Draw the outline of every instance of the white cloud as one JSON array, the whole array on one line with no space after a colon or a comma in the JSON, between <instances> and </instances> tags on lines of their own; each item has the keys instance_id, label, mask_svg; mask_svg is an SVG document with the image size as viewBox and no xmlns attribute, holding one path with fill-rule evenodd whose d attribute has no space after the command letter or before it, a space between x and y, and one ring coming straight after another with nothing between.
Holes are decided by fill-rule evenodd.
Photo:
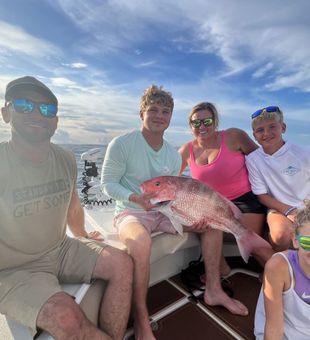
<instances>
[{"instance_id":1,"label":"white cloud","mask_svg":"<svg viewBox=\"0 0 310 340\"><path fill-rule=\"evenodd\" d=\"M71 88L75 88L78 87L77 84L69 79L62 77L58 77L54 78L51 78L52 84L56 86Z\"/></svg>"},{"instance_id":2,"label":"white cloud","mask_svg":"<svg viewBox=\"0 0 310 340\"><path fill-rule=\"evenodd\" d=\"M74 63L69 63L71 64L66 63L62 63L62 65L73 69L82 69L87 68L88 65L84 63L76 62Z\"/></svg>"},{"instance_id":3,"label":"white cloud","mask_svg":"<svg viewBox=\"0 0 310 340\"><path fill-rule=\"evenodd\" d=\"M273 63L269 62L268 63L264 65L260 68L259 68L254 72L252 76L254 77L252 78L260 78L266 75L267 72L272 70L274 67Z\"/></svg>"},{"instance_id":4,"label":"white cloud","mask_svg":"<svg viewBox=\"0 0 310 340\"><path fill-rule=\"evenodd\" d=\"M63 143L60 138L65 138L73 143L106 143L111 140L114 136L124 133L140 126L138 110L138 103L139 99L131 95L121 88L101 83L94 84L86 89L88 90L76 88L68 90L66 86L62 88L65 83L71 81L62 79L55 84L60 87L57 92L59 92L58 98L59 100L59 130L68 132L68 136L63 133L57 135L57 141Z\"/></svg>"},{"instance_id":5,"label":"white cloud","mask_svg":"<svg viewBox=\"0 0 310 340\"><path fill-rule=\"evenodd\" d=\"M60 103L61 129L58 138L70 141L104 139L139 126L138 111L139 98L144 88L152 82L163 84L175 95L176 114L168 136L175 133L182 139L182 132L187 126L186 118L188 110L199 101L209 100L218 105L226 127L239 124L248 130L248 115L258 106L279 101L289 102L286 97L281 97L280 89L289 89L289 93L310 91L310 50L308 46L310 27L308 23L309 1L274 0L270 1L219 0L215 1L195 0L190 1L160 0L123 0L113 1L91 0L50 0L49 4L61 10L62 22L65 14L70 20L65 23L69 33L63 40L58 36L54 44L33 36L20 27L0 21L0 30L3 34L0 41L0 94L6 83L26 69L35 74L39 75L56 93ZM301 120L309 121L308 108L310 104L304 101L300 109L287 108L288 117L297 117ZM26 63L16 61L16 54ZM64 50L56 48L64 44ZM10 71L14 76L6 76ZM176 62L172 65L170 57ZM48 60L45 53L50 53Z\"/></svg>"},{"instance_id":6,"label":"white cloud","mask_svg":"<svg viewBox=\"0 0 310 340\"><path fill-rule=\"evenodd\" d=\"M296 73L291 73L286 75L282 75L275 77L274 81L266 85L266 88L273 91L285 88L290 88L288 87L296 88L303 91L304 92L310 92L310 72L308 67L305 68L305 70L302 66L299 71L296 71Z\"/></svg>"},{"instance_id":7,"label":"white cloud","mask_svg":"<svg viewBox=\"0 0 310 340\"><path fill-rule=\"evenodd\" d=\"M160 25L162 30L168 26L173 27L175 19L178 19L178 5L169 0L167 2L159 1L156 2L135 0L131 1L124 0L112 1L104 1L94 0L90 1L76 0L57 0L58 5L67 16L82 30L92 35L95 40L87 42L82 48L84 52L89 54L114 52L138 43L154 39L156 34L156 26ZM160 13L160 15L155 15L155 13ZM173 12L173 21L171 14ZM138 48L136 52L140 53ZM180 25L180 20L177 25Z\"/></svg>"},{"instance_id":8,"label":"white cloud","mask_svg":"<svg viewBox=\"0 0 310 340\"><path fill-rule=\"evenodd\" d=\"M95 40L90 42L85 49L92 53L105 53L118 50L122 52L126 47L153 40L155 41L154 49L161 43L155 39L168 39L177 48L183 51L217 55L223 62L223 67L219 74L223 77L230 77L248 70L253 70L253 77L261 77L266 71L270 73L270 84L266 84L268 89L291 86L296 86L303 90L308 91L310 80L298 82L290 74L300 72L303 64L309 69L310 52L308 45L310 30L307 14L310 10L310 2L306 0L294 2L290 0L258 1L246 2L242 0L229 1L223 0L212 2L201 0L175 2L174 0L157 1L125 0L103 2L98 0L89 1L77 0L58 0L58 4L77 26L93 36ZM149 61L143 61L139 66L149 66L154 65ZM287 83L279 81L272 82L275 75ZM140 55L143 48L135 48L136 55Z\"/></svg>"},{"instance_id":9,"label":"white cloud","mask_svg":"<svg viewBox=\"0 0 310 340\"><path fill-rule=\"evenodd\" d=\"M31 35L21 28L17 26L15 26L3 21L0 21L0 30L1 34L0 45L0 54L5 54L14 53L23 54L34 57L45 57L49 55L53 55L60 54L59 49L54 45L49 42L35 37Z\"/></svg>"},{"instance_id":10,"label":"white cloud","mask_svg":"<svg viewBox=\"0 0 310 340\"><path fill-rule=\"evenodd\" d=\"M154 60L149 60L151 61L147 61L136 65L137 68L143 68L153 66L157 64L158 63ZM160 65L159 66L160 68Z\"/></svg>"}]
</instances>

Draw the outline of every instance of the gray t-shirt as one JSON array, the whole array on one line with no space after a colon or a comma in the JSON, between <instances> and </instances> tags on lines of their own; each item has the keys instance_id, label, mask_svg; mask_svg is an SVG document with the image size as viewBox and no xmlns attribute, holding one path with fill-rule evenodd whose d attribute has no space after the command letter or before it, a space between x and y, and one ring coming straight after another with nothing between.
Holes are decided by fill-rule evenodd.
<instances>
[{"instance_id":1,"label":"gray t-shirt","mask_svg":"<svg viewBox=\"0 0 310 340\"><path fill-rule=\"evenodd\" d=\"M47 161L38 164L34 164L18 157L8 142L0 143L0 220L0 270L12 268L37 259L52 250L58 247L66 236L67 211L75 185L77 174L76 162L72 153L52 144Z\"/></svg>"}]
</instances>

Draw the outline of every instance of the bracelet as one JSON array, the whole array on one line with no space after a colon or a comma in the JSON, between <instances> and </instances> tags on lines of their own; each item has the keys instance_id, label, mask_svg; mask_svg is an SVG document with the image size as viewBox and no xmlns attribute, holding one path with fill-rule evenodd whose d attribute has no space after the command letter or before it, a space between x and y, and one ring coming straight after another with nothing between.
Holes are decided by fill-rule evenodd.
<instances>
[{"instance_id":1,"label":"bracelet","mask_svg":"<svg viewBox=\"0 0 310 340\"><path fill-rule=\"evenodd\" d=\"M286 217L294 210L298 208L296 207L291 207L287 209L284 214Z\"/></svg>"}]
</instances>

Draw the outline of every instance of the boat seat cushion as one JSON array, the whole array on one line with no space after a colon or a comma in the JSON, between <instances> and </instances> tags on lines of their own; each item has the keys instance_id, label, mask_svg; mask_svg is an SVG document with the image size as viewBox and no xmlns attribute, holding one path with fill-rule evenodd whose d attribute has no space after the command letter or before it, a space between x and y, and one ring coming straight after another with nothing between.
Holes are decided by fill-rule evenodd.
<instances>
[{"instance_id":1,"label":"boat seat cushion","mask_svg":"<svg viewBox=\"0 0 310 340\"><path fill-rule=\"evenodd\" d=\"M100 306L101 300L105 290L106 284L106 282L102 280L95 280L90 286L80 303L80 306L86 316L93 324L97 326L98 325Z\"/></svg>"}]
</instances>

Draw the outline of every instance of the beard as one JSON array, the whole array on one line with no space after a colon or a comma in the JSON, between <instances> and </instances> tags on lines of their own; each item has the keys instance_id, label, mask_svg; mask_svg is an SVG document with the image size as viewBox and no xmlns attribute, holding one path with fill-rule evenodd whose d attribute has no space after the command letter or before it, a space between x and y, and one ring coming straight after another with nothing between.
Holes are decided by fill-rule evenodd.
<instances>
[{"instance_id":1,"label":"beard","mask_svg":"<svg viewBox=\"0 0 310 340\"><path fill-rule=\"evenodd\" d=\"M11 124L12 130L12 134L28 143L34 144L49 141L54 134L56 129L57 125L52 122L45 122L31 121L27 120L23 121L12 119Z\"/></svg>"}]
</instances>

